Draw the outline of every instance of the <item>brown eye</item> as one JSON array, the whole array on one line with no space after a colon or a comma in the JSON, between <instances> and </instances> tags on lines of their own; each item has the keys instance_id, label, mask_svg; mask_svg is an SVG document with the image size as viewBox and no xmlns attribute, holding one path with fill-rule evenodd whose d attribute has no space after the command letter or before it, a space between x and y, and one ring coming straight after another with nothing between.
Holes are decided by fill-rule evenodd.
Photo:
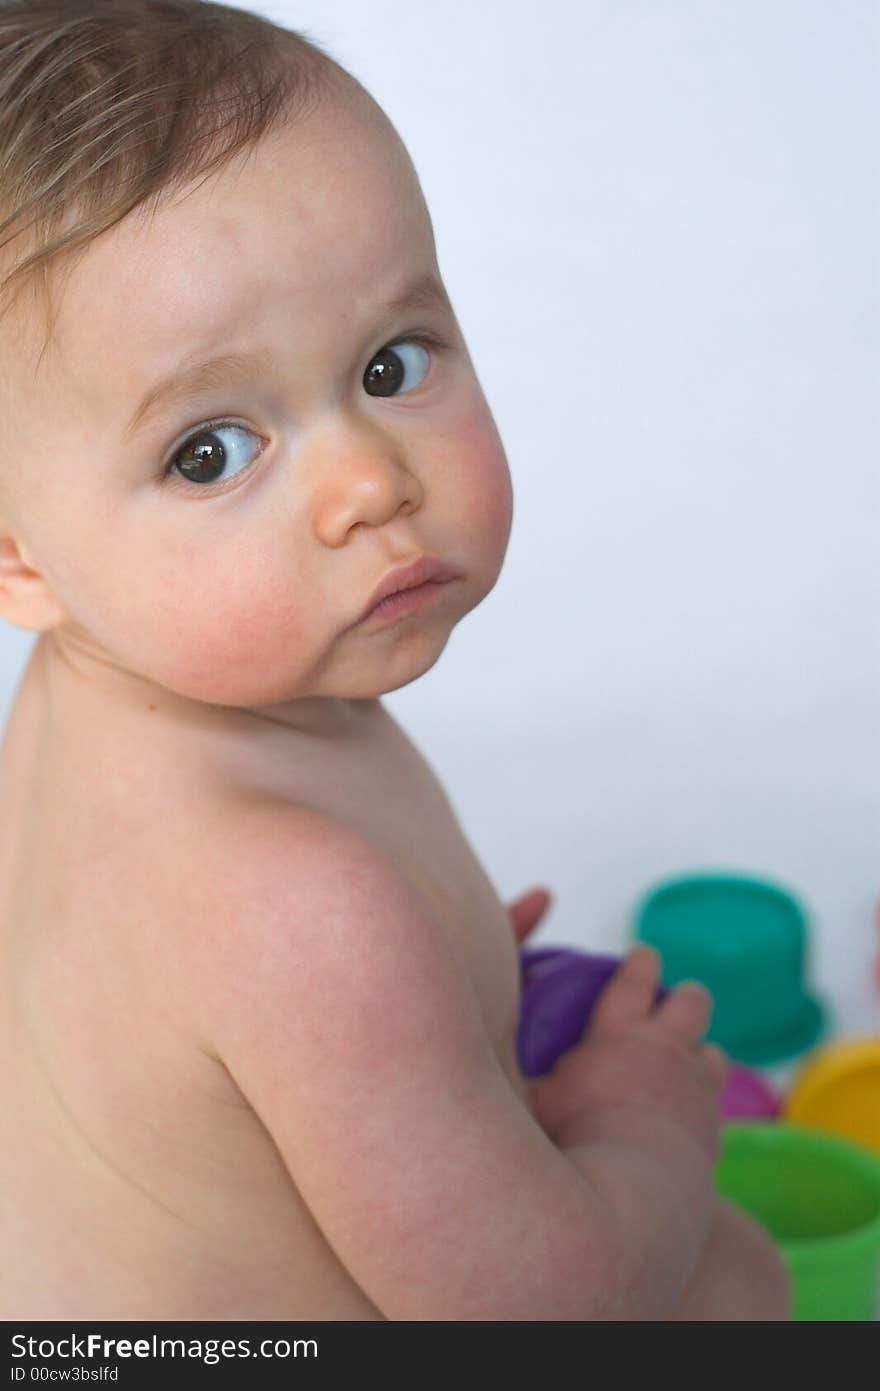
<instances>
[{"instance_id":1,"label":"brown eye","mask_svg":"<svg viewBox=\"0 0 880 1391\"><path fill-rule=\"evenodd\" d=\"M254 433L244 427L226 422L219 422L194 433L176 452L169 467L169 473L173 470L190 483L207 486L234 476L240 470L233 467L245 457L244 467L248 467L247 450L235 436L250 436L255 439Z\"/></svg>"},{"instance_id":2,"label":"brown eye","mask_svg":"<svg viewBox=\"0 0 880 1391\"><path fill-rule=\"evenodd\" d=\"M365 391L371 396L386 397L411 391L425 379L430 363L430 355L423 345L413 340L384 347L374 356L364 375L363 382Z\"/></svg>"}]
</instances>

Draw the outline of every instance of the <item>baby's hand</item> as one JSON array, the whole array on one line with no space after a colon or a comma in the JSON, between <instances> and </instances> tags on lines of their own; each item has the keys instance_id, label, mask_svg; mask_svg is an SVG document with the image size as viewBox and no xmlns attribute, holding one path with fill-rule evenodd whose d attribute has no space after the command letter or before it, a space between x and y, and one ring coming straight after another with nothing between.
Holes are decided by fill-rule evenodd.
<instances>
[{"instance_id":1,"label":"baby's hand","mask_svg":"<svg viewBox=\"0 0 880 1391\"><path fill-rule=\"evenodd\" d=\"M630 1107L632 1124L638 1130L641 1116L647 1126L666 1130L671 1126L697 1144L713 1164L718 1157L721 1121L719 1095L726 1078L728 1062L720 1047L701 1043L711 1016L712 997L704 987L691 981L674 988L656 1007L653 1002L659 979L660 957L653 948L641 944L630 951L595 1004L583 1040L561 1057L550 1074L529 1084L529 1095L537 1121L561 1149L602 1132L602 1116Z\"/></svg>"}]
</instances>

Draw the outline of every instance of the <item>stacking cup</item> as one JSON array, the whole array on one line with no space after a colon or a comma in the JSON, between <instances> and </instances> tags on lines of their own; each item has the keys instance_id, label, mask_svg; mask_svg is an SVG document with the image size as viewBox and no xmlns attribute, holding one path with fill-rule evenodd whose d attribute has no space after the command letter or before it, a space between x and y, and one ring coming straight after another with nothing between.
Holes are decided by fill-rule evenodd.
<instances>
[{"instance_id":1,"label":"stacking cup","mask_svg":"<svg viewBox=\"0 0 880 1391\"><path fill-rule=\"evenodd\" d=\"M716 1190L755 1218L778 1245L790 1274L793 1296L792 1318L801 1321L866 1321L878 1317L878 1259L880 1255L880 1160L863 1147L802 1126L756 1122L725 1125L722 1152L716 1172Z\"/></svg>"}]
</instances>

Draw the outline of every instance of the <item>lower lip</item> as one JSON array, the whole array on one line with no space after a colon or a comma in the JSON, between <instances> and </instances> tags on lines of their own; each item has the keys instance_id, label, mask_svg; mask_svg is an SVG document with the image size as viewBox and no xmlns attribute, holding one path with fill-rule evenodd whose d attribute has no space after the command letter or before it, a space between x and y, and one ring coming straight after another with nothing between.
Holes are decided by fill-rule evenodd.
<instances>
[{"instance_id":1,"label":"lower lip","mask_svg":"<svg viewBox=\"0 0 880 1391\"><path fill-rule=\"evenodd\" d=\"M447 582L429 581L408 590L399 592L380 601L365 617L362 621L389 620L414 612L428 602L445 587Z\"/></svg>"}]
</instances>

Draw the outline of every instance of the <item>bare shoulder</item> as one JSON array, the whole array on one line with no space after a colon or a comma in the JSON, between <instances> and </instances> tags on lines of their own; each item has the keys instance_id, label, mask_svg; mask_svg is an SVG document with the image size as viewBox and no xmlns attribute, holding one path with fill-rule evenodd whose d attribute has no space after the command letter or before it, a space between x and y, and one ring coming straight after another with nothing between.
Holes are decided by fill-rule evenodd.
<instances>
[{"instance_id":1,"label":"bare shoulder","mask_svg":"<svg viewBox=\"0 0 880 1391\"><path fill-rule=\"evenodd\" d=\"M393 896L401 908L406 901L414 908L405 880L388 854L351 824L313 806L261 793L235 797L219 810L213 851L205 867L209 882L221 891L225 903L235 910L235 941L245 940L253 934L253 940L275 939L284 951L294 928L299 939L326 938L335 910L359 914L363 932L367 932L376 904L376 895Z\"/></svg>"},{"instance_id":2,"label":"bare shoulder","mask_svg":"<svg viewBox=\"0 0 880 1391\"><path fill-rule=\"evenodd\" d=\"M460 978L447 933L386 852L350 825L310 806L258 796L232 800L215 819L210 848L198 871L198 893L187 935L193 980L198 980L201 1033L219 1053L246 1054L252 1046L285 1051L318 1035L327 1039L342 1018L357 1019L361 1046L370 1048L388 1039L390 1008L399 1030L418 1013L412 1004L443 987L449 1000L468 987Z\"/></svg>"}]
</instances>

